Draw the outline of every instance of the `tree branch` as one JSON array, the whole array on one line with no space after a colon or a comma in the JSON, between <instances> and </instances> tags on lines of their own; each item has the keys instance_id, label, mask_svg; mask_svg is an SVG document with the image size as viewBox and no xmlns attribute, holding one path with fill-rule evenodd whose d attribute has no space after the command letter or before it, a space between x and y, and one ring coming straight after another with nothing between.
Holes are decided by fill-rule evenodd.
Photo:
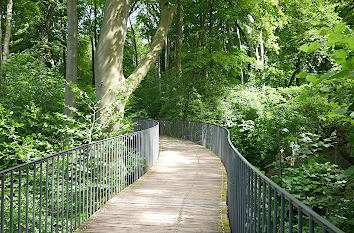
<instances>
[{"instance_id":1,"label":"tree branch","mask_svg":"<svg viewBox=\"0 0 354 233\"><path fill-rule=\"evenodd\" d=\"M175 6L169 4L168 0L161 0L161 14L159 26L156 32L154 37L149 51L139 64L132 74L126 79L127 95L128 96L133 92L144 78L150 69L152 64L156 61L161 52L170 27L176 10Z\"/></svg>"}]
</instances>

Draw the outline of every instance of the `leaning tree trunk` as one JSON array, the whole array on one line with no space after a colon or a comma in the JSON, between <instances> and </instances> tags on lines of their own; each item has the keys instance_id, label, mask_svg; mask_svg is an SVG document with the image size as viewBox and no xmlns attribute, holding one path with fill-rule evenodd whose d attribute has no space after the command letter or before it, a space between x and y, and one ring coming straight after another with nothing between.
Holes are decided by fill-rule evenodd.
<instances>
[{"instance_id":1,"label":"leaning tree trunk","mask_svg":"<svg viewBox=\"0 0 354 233\"><path fill-rule=\"evenodd\" d=\"M68 116L72 116L74 115L70 108L71 107L75 107L75 95L70 84L77 84L77 70L78 38L78 28L77 5L77 0L68 0L67 2L68 6L67 10L68 18L68 26L67 53L66 74L65 97L65 106L64 113Z\"/></svg>"},{"instance_id":2,"label":"leaning tree trunk","mask_svg":"<svg viewBox=\"0 0 354 233\"><path fill-rule=\"evenodd\" d=\"M131 94L137 87L144 78L160 54L162 49L174 15L175 7L169 4L168 0L160 0L161 13L159 26L152 41L150 49L146 56L142 59L131 75L126 79L123 74L123 52L127 29L127 23L129 12L130 0L107 0L104 12L104 16L99 40L96 53L95 69L96 73L96 94L99 110L99 116L100 122L113 126L113 130L118 126L111 122L113 116L115 119L117 113L123 115L126 102Z\"/></svg>"},{"instance_id":3,"label":"leaning tree trunk","mask_svg":"<svg viewBox=\"0 0 354 233\"><path fill-rule=\"evenodd\" d=\"M3 50L4 54L3 59L3 63L6 63L7 60L9 55L9 47L11 36L11 24L12 18L13 4L13 0L9 0L7 6L6 26L4 41L4 48Z\"/></svg>"}]
</instances>

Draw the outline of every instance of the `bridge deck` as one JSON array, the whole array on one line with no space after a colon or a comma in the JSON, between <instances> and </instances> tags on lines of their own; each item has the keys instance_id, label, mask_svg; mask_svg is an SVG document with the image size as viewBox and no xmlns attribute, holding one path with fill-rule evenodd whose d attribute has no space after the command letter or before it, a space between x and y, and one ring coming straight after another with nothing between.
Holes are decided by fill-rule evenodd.
<instances>
[{"instance_id":1,"label":"bridge deck","mask_svg":"<svg viewBox=\"0 0 354 233\"><path fill-rule=\"evenodd\" d=\"M108 202L105 206L98 211L84 224L76 231L81 232L201 232L230 232L227 217L227 208L225 202L225 195L226 177L224 167L218 158L205 148L188 141L165 137L160 137L160 143L161 151L159 161L148 173Z\"/></svg>"}]
</instances>

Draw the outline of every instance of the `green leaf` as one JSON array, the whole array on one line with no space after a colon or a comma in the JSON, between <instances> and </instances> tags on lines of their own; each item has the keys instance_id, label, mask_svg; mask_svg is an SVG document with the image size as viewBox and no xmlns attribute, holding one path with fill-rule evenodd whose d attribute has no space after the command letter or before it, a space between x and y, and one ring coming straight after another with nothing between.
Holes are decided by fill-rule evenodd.
<instances>
[{"instance_id":1,"label":"green leaf","mask_svg":"<svg viewBox=\"0 0 354 233\"><path fill-rule=\"evenodd\" d=\"M292 141L296 141L296 138L294 137L288 136L284 138L287 140Z\"/></svg>"},{"instance_id":2,"label":"green leaf","mask_svg":"<svg viewBox=\"0 0 354 233\"><path fill-rule=\"evenodd\" d=\"M348 176L350 176L354 174L354 165L351 166L343 172L343 175Z\"/></svg>"},{"instance_id":3,"label":"green leaf","mask_svg":"<svg viewBox=\"0 0 354 233\"><path fill-rule=\"evenodd\" d=\"M329 88L325 86L323 87L322 88L321 86L320 91L325 92L330 92L330 88Z\"/></svg>"},{"instance_id":4,"label":"green leaf","mask_svg":"<svg viewBox=\"0 0 354 233\"><path fill-rule=\"evenodd\" d=\"M342 115L346 113L348 111L346 109L342 108L335 110L335 113L338 114Z\"/></svg>"},{"instance_id":5,"label":"green leaf","mask_svg":"<svg viewBox=\"0 0 354 233\"><path fill-rule=\"evenodd\" d=\"M348 54L348 52L347 51L343 49L340 49L335 51L335 55L340 58L346 58Z\"/></svg>"},{"instance_id":6,"label":"green leaf","mask_svg":"<svg viewBox=\"0 0 354 233\"><path fill-rule=\"evenodd\" d=\"M305 45L300 46L299 50L304 52L308 52L309 46L307 44L303 44Z\"/></svg>"},{"instance_id":7,"label":"green leaf","mask_svg":"<svg viewBox=\"0 0 354 233\"><path fill-rule=\"evenodd\" d=\"M298 75L299 78L306 78L307 74L307 72L300 72Z\"/></svg>"},{"instance_id":8,"label":"green leaf","mask_svg":"<svg viewBox=\"0 0 354 233\"><path fill-rule=\"evenodd\" d=\"M308 164L310 165L312 165L317 161L313 158L310 158L312 159L308 160Z\"/></svg>"},{"instance_id":9,"label":"green leaf","mask_svg":"<svg viewBox=\"0 0 354 233\"><path fill-rule=\"evenodd\" d=\"M328 27L322 27L320 33L321 36L325 36L332 30Z\"/></svg>"},{"instance_id":10,"label":"green leaf","mask_svg":"<svg viewBox=\"0 0 354 233\"><path fill-rule=\"evenodd\" d=\"M306 79L308 82L314 83L318 81L316 76L310 75L311 76L307 76Z\"/></svg>"},{"instance_id":11,"label":"green leaf","mask_svg":"<svg viewBox=\"0 0 354 233\"><path fill-rule=\"evenodd\" d=\"M322 78L327 78L331 77L337 73L337 71L331 71L329 72L325 73L327 74L322 75Z\"/></svg>"},{"instance_id":12,"label":"green leaf","mask_svg":"<svg viewBox=\"0 0 354 233\"><path fill-rule=\"evenodd\" d=\"M354 36L352 36L347 38L343 41L347 44L347 45L350 50L354 50Z\"/></svg>"},{"instance_id":13,"label":"green leaf","mask_svg":"<svg viewBox=\"0 0 354 233\"><path fill-rule=\"evenodd\" d=\"M340 34L345 30L346 26L344 23L341 23L337 24L334 28L335 33Z\"/></svg>"},{"instance_id":14,"label":"green leaf","mask_svg":"<svg viewBox=\"0 0 354 233\"><path fill-rule=\"evenodd\" d=\"M340 41L340 39L334 32L330 32L328 36L328 40L326 46L329 47L330 47L336 43Z\"/></svg>"},{"instance_id":15,"label":"green leaf","mask_svg":"<svg viewBox=\"0 0 354 233\"><path fill-rule=\"evenodd\" d=\"M315 26L318 25L322 24L321 23L321 21L311 21L310 23Z\"/></svg>"},{"instance_id":16,"label":"green leaf","mask_svg":"<svg viewBox=\"0 0 354 233\"><path fill-rule=\"evenodd\" d=\"M317 49L320 44L319 42L315 41L316 42L312 42L308 47L308 51L306 52L312 52Z\"/></svg>"}]
</instances>

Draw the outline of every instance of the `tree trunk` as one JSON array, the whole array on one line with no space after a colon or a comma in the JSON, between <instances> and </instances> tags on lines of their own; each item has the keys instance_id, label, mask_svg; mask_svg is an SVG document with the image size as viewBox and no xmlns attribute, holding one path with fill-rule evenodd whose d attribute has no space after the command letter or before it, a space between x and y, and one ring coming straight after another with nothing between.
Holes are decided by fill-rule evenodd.
<instances>
[{"instance_id":1,"label":"tree trunk","mask_svg":"<svg viewBox=\"0 0 354 233\"><path fill-rule=\"evenodd\" d=\"M114 122L110 122L110 116L117 114L123 115L126 102L130 95L137 87L144 78L160 54L162 49L174 15L175 7L169 4L168 0L160 0L161 12L160 23L154 37L149 51L139 64L131 75L126 79L123 74L123 52L127 29L127 23L129 12L129 0L107 0L104 12L103 23L97 48L95 65L96 75L96 97L98 102L100 122L113 127ZM120 125L114 125L114 129Z\"/></svg>"},{"instance_id":2,"label":"tree trunk","mask_svg":"<svg viewBox=\"0 0 354 233\"><path fill-rule=\"evenodd\" d=\"M166 73L169 68L169 46L168 37L166 37L165 42L165 47L164 62L164 70Z\"/></svg>"},{"instance_id":3,"label":"tree trunk","mask_svg":"<svg viewBox=\"0 0 354 233\"><path fill-rule=\"evenodd\" d=\"M206 21L206 18L210 8L212 0L208 0L206 4L206 10L202 16L201 18L200 25L199 37L198 38L196 48L196 56L198 60L199 53L199 49L201 46L204 39L204 29ZM193 90L193 86L195 81L197 77L197 68L195 65L193 69L193 74L192 78L191 83L188 88L187 96L186 101L184 106L183 111L182 119L185 120L187 119L189 111L189 106L191 101L191 97Z\"/></svg>"},{"instance_id":4,"label":"tree trunk","mask_svg":"<svg viewBox=\"0 0 354 233\"><path fill-rule=\"evenodd\" d=\"M4 46L3 53L4 51L3 59L3 63L6 63L7 60L9 55L9 47L11 36L11 26L12 18L13 4L13 0L9 0L7 6L6 26L6 28L4 40Z\"/></svg>"},{"instance_id":5,"label":"tree trunk","mask_svg":"<svg viewBox=\"0 0 354 233\"><path fill-rule=\"evenodd\" d=\"M292 75L288 84L287 87L290 87L292 84L294 80L296 75L300 69L300 63L298 59L297 60L295 67L295 70Z\"/></svg>"},{"instance_id":6,"label":"tree trunk","mask_svg":"<svg viewBox=\"0 0 354 233\"><path fill-rule=\"evenodd\" d=\"M65 97L65 106L64 113L68 116L74 116L73 112L68 107L75 107L75 94L69 84L74 83L72 84L77 84L77 70L78 38L78 28L77 5L77 0L68 0L67 2L68 6L67 10L68 18L68 26L67 55L66 74Z\"/></svg>"},{"instance_id":7,"label":"tree trunk","mask_svg":"<svg viewBox=\"0 0 354 233\"><path fill-rule=\"evenodd\" d=\"M177 23L176 42L176 63L177 73L177 77L180 78L182 74L181 56L182 40L182 36L183 18L183 9L182 0L178 0L177 13Z\"/></svg>"},{"instance_id":8,"label":"tree trunk","mask_svg":"<svg viewBox=\"0 0 354 233\"><path fill-rule=\"evenodd\" d=\"M235 21L236 23L236 28L239 41L239 47L241 52L243 48L242 47L242 43L241 36L240 31L241 33L241 29L238 24L237 20ZM243 66L243 62L241 59L241 66L240 64L241 72L241 85L244 86L244 79Z\"/></svg>"},{"instance_id":9,"label":"tree trunk","mask_svg":"<svg viewBox=\"0 0 354 233\"><path fill-rule=\"evenodd\" d=\"M92 68L92 85L95 86L95 70L94 66L95 58L95 48L94 35L92 36L90 36L91 44L91 54L92 60L91 64Z\"/></svg>"}]
</instances>

